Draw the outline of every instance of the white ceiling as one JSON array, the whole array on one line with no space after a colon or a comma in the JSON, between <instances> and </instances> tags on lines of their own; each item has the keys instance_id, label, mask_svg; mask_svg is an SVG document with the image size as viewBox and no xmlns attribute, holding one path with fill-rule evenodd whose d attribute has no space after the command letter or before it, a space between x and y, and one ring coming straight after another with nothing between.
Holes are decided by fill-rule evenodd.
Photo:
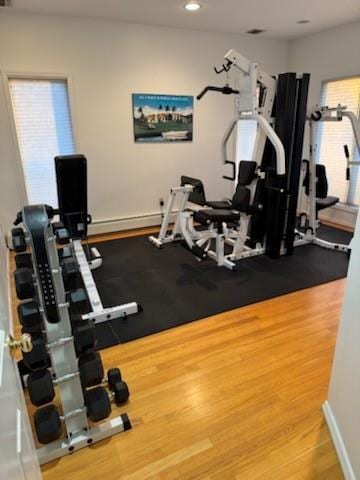
<instances>
[{"instance_id":1,"label":"white ceiling","mask_svg":"<svg viewBox=\"0 0 360 480\"><path fill-rule=\"evenodd\" d=\"M203 7L199 11L192 13L185 11L183 7L187 0L12 0L13 7L8 10L27 12L109 19L127 22L224 32L243 33L250 29L255 28L265 29L267 32L261 35L276 38L291 39L330 28L335 26L360 20L360 0L199 0ZM311 20L310 24L300 25L295 22L306 19Z\"/></svg>"}]
</instances>

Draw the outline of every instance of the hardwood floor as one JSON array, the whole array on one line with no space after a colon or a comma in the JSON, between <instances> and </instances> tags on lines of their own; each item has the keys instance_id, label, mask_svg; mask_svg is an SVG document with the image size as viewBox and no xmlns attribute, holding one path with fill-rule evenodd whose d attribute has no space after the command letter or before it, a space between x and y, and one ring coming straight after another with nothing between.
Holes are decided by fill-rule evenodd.
<instances>
[{"instance_id":1,"label":"hardwood floor","mask_svg":"<svg viewBox=\"0 0 360 480\"><path fill-rule=\"evenodd\" d=\"M113 415L128 412L133 424L132 430L46 465L42 469L45 480L71 479L82 480L146 480L225 480L229 479L242 480L335 480L343 478L321 409L326 396L345 282L341 280L224 313L119 346L101 351L105 368L119 366L131 390L131 400L124 408L113 408Z\"/></svg>"}]
</instances>

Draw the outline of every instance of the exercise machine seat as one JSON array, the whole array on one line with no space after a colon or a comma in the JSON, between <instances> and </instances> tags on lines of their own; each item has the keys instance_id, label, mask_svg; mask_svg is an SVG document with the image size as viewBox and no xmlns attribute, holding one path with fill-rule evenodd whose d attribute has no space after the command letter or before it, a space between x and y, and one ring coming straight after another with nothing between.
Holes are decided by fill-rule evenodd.
<instances>
[{"instance_id":1,"label":"exercise machine seat","mask_svg":"<svg viewBox=\"0 0 360 480\"><path fill-rule=\"evenodd\" d=\"M223 201L209 201L205 204L208 206L214 209L219 209L223 210L230 209L232 208L232 204L230 200L225 200Z\"/></svg>"},{"instance_id":2,"label":"exercise machine seat","mask_svg":"<svg viewBox=\"0 0 360 480\"><path fill-rule=\"evenodd\" d=\"M325 198L317 198L316 201L316 210L319 211L332 206L338 203L340 198L332 196L328 196Z\"/></svg>"},{"instance_id":3,"label":"exercise machine seat","mask_svg":"<svg viewBox=\"0 0 360 480\"><path fill-rule=\"evenodd\" d=\"M195 221L200 223L203 225L209 225L212 223L237 223L240 219L240 213L236 211L232 210L223 210L209 209L205 209L194 213L193 217Z\"/></svg>"}]
</instances>

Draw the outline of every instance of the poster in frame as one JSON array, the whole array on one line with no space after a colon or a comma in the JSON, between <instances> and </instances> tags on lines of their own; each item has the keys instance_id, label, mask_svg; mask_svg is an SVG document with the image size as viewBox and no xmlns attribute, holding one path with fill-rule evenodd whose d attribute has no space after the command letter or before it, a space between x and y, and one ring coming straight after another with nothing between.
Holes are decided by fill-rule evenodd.
<instances>
[{"instance_id":1,"label":"poster in frame","mask_svg":"<svg viewBox=\"0 0 360 480\"><path fill-rule=\"evenodd\" d=\"M132 94L134 137L136 143L142 143L146 142L151 143L186 142L192 141L193 137L193 96L177 95L143 94Z\"/></svg>"}]
</instances>

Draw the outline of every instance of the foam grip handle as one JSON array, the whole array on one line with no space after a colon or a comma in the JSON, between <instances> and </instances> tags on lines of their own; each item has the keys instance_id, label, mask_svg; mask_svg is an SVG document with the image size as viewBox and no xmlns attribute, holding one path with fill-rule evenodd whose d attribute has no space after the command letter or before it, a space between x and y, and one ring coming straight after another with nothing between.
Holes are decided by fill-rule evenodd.
<instances>
[{"instance_id":1,"label":"foam grip handle","mask_svg":"<svg viewBox=\"0 0 360 480\"><path fill-rule=\"evenodd\" d=\"M346 172L346 180L349 181L350 179L350 169L351 168L347 167Z\"/></svg>"},{"instance_id":2,"label":"foam grip handle","mask_svg":"<svg viewBox=\"0 0 360 480\"><path fill-rule=\"evenodd\" d=\"M348 146L349 145L344 145L344 152L347 159L351 158L350 157Z\"/></svg>"}]
</instances>

